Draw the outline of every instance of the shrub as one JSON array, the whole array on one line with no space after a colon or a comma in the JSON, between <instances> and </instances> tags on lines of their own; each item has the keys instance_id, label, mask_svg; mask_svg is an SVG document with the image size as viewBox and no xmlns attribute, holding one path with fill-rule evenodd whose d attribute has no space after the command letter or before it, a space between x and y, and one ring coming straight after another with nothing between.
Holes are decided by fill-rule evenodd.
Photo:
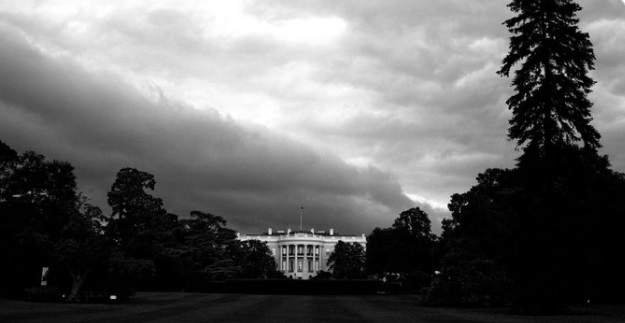
<instances>
[{"instance_id":1,"label":"shrub","mask_svg":"<svg viewBox=\"0 0 625 323\"><path fill-rule=\"evenodd\" d=\"M25 292L25 297L28 301L37 302L59 302L63 301L63 296L61 292L58 288L54 287L40 286L32 287L25 289L24 294Z\"/></svg>"},{"instance_id":2,"label":"shrub","mask_svg":"<svg viewBox=\"0 0 625 323\"><path fill-rule=\"evenodd\" d=\"M458 266L448 266L438 275L434 279L425 292L424 299L424 304L432 306L454 306L485 307L502 306L508 304L510 299L511 283L505 270L493 261L485 259L475 259Z\"/></svg>"}]
</instances>

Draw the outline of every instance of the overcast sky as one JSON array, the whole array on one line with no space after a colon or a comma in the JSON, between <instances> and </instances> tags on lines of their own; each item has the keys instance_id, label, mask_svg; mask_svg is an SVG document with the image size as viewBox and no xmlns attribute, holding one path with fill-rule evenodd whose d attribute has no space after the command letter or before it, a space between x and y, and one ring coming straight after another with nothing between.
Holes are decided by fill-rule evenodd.
<instances>
[{"instance_id":1,"label":"overcast sky","mask_svg":"<svg viewBox=\"0 0 625 323\"><path fill-rule=\"evenodd\" d=\"M375 227L388 227L401 211L417 205L429 213L436 232L440 232L440 220L449 215L446 207L451 194L465 192L474 184L478 173L490 167L512 167L518 154L506 139L509 115L505 101L511 92L509 80L495 75L507 50L509 34L501 23L511 15L504 0L413 0L391 1L350 0L190 1L40 1L0 1L0 139L18 151L35 150L51 159L67 160L75 166L80 189L106 211L106 195L120 167L133 167L154 174L158 185L154 195L163 198L167 210L184 217L195 209L223 216L234 229L246 232L299 227L300 205L305 207L304 228L334 229L348 234L369 233ZM597 56L593 102L594 126L602 133L603 154L609 154L614 170L625 172L625 7L619 0L581 0L581 28L590 34Z\"/></svg>"}]
</instances>

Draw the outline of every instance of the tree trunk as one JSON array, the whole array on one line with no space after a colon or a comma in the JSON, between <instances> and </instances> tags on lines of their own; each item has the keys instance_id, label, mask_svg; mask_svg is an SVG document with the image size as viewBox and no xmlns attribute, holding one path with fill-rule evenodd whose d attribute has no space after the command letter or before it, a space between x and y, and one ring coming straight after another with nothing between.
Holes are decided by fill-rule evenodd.
<instances>
[{"instance_id":1,"label":"tree trunk","mask_svg":"<svg viewBox=\"0 0 625 323\"><path fill-rule=\"evenodd\" d=\"M77 300L82 291L84 284L86 281L89 271L87 271L83 273L72 274L72 286L70 295L68 297L67 301L69 302L73 302Z\"/></svg>"}]
</instances>

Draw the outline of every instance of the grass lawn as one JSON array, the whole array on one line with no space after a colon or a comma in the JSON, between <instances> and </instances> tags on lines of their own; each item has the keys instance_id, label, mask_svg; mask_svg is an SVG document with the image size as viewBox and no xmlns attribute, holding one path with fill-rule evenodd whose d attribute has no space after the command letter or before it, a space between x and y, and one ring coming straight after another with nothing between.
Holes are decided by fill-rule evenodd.
<instances>
[{"instance_id":1,"label":"grass lawn","mask_svg":"<svg viewBox=\"0 0 625 323\"><path fill-rule=\"evenodd\" d=\"M467 309L431 308L417 306L417 297L402 295L313 296L297 295L201 294L197 293L139 293L130 304L61 304L35 303L7 300L0 300L0 322L110 322L114 323L131 322L288 322L379 322L390 323L413 322L625 322L625 307L611 306L594 306L580 310L584 315L533 317L508 315L505 309Z\"/></svg>"}]
</instances>

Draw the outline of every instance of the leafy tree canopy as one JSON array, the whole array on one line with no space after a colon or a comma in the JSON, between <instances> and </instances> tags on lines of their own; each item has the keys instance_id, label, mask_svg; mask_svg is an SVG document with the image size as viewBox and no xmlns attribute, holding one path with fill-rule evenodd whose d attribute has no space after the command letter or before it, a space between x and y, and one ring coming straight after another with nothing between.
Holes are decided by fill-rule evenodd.
<instances>
[{"instance_id":1,"label":"leafy tree canopy","mask_svg":"<svg viewBox=\"0 0 625 323\"><path fill-rule=\"evenodd\" d=\"M387 273L407 273L413 271L421 271L429 274L433 269L433 249L436 238L431 232L431 223L427 214L419 208L415 207L400 213L399 217L395 219L393 225L388 228L376 228L367 238L366 266L368 274L383 275Z\"/></svg>"},{"instance_id":2,"label":"leafy tree canopy","mask_svg":"<svg viewBox=\"0 0 625 323\"><path fill-rule=\"evenodd\" d=\"M176 219L171 218L163 207L162 199L151 196L144 190L148 189L153 190L155 186L154 175L131 168L123 168L117 173L117 177L108 194L108 202L113 211L109 219L106 231L112 237L126 250L132 255L140 258L153 257L158 248L157 243L163 240L165 236L170 234Z\"/></svg>"},{"instance_id":3,"label":"leafy tree canopy","mask_svg":"<svg viewBox=\"0 0 625 323\"><path fill-rule=\"evenodd\" d=\"M332 272L334 278L339 279L356 279L365 277L365 252L363 247L357 243L346 243L340 240L335 246L334 251L329 256L327 261L328 267Z\"/></svg>"},{"instance_id":4,"label":"leafy tree canopy","mask_svg":"<svg viewBox=\"0 0 625 323\"><path fill-rule=\"evenodd\" d=\"M427 214L418 207L415 207L400 213L399 217L395 219L392 228L398 230L402 230L408 232L412 236L419 239L432 239L431 228L431 222Z\"/></svg>"}]
</instances>

